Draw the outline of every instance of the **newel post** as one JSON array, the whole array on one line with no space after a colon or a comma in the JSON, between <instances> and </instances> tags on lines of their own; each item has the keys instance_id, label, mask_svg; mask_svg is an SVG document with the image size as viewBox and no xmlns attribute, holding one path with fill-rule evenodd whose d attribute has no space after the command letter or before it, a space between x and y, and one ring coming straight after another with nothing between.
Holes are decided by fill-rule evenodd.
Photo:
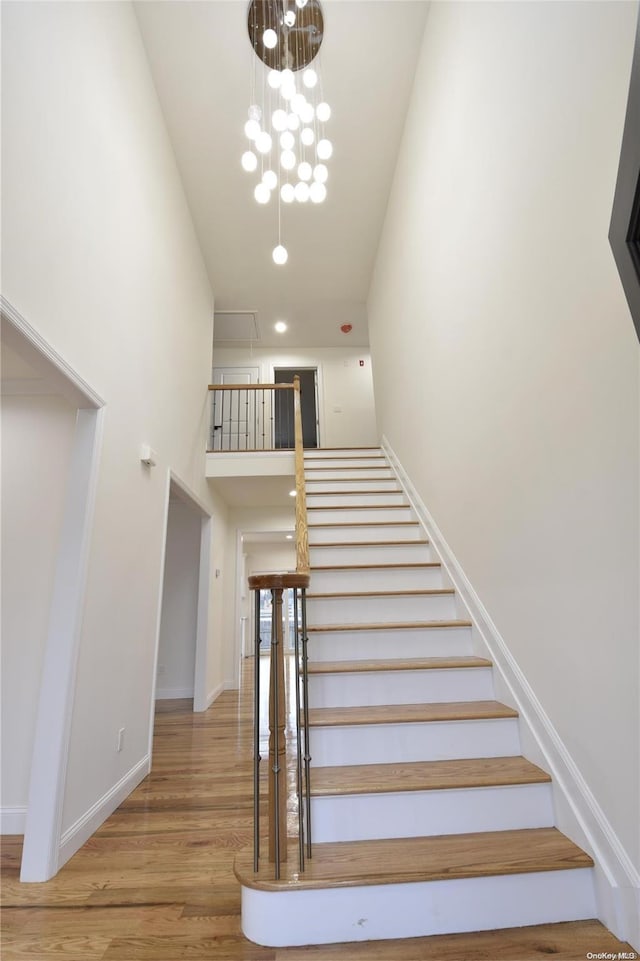
<instances>
[{"instance_id":1,"label":"newel post","mask_svg":"<svg viewBox=\"0 0 640 961\"><path fill-rule=\"evenodd\" d=\"M284 656L283 647L283 588L272 589L272 638L270 672L269 715L269 861L277 863L287 860L287 831L286 816L287 804L285 727L286 721Z\"/></svg>"}]
</instances>

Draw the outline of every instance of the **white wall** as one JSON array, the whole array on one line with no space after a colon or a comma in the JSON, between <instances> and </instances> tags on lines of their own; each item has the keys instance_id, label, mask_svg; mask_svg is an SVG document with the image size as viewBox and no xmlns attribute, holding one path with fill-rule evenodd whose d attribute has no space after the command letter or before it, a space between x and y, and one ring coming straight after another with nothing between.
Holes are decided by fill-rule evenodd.
<instances>
[{"instance_id":1,"label":"white wall","mask_svg":"<svg viewBox=\"0 0 640 961\"><path fill-rule=\"evenodd\" d=\"M637 8L635 3L449 3L431 6L368 304L378 423L420 493L631 858L639 865L638 514L639 467L638 432L639 348L607 238L625 112Z\"/></svg>"},{"instance_id":2,"label":"white wall","mask_svg":"<svg viewBox=\"0 0 640 961\"><path fill-rule=\"evenodd\" d=\"M256 347L248 348L222 348L214 346L213 367L253 366L259 368L261 382L273 382L273 370L277 367L318 367L319 443L321 447L341 447L377 445L377 436L370 352L365 348L318 348L283 350Z\"/></svg>"},{"instance_id":3,"label":"white wall","mask_svg":"<svg viewBox=\"0 0 640 961\"><path fill-rule=\"evenodd\" d=\"M63 399L54 395L18 396L3 395L1 417L2 445L2 603L1 607L2 659L2 766L0 807L4 813L10 808L26 810L38 694L57 552L76 416L76 411Z\"/></svg>"},{"instance_id":4,"label":"white wall","mask_svg":"<svg viewBox=\"0 0 640 961\"><path fill-rule=\"evenodd\" d=\"M213 298L151 79L133 9L128 3L46 3L3 6L2 55L3 105L3 291L8 300L104 399L106 411L80 648L62 829L73 832L89 809L104 802L113 786L144 761L147 754L161 581L168 474L170 469L209 506L213 516L212 567L221 567L226 531L226 509L204 481L213 308ZM222 684L222 610L225 586L223 576L212 583L207 672L212 691ZM158 467L142 467L138 452L145 441L157 451ZM115 752L119 728L126 729L123 751Z\"/></svg>"},{"instance_id":5,"label":"white wall","mask_svg":"<svg viewBox=\"0 0 640 961\"><path fill-rule=\"evenodd\" d=\"M156 699L167 698L193 697L195 664L201 533L201 518L198 512L177 498L171 497L169 502L157 671Z\"/></svg>"}]
</instances>

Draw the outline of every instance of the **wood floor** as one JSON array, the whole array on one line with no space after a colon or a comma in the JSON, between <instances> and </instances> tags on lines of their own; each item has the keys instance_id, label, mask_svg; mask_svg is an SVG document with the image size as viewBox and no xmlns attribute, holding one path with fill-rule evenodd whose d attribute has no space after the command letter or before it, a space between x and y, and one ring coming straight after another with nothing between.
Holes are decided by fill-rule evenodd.
<instances>
[{"instance_id":1,"label":"wood floor","mask_svg":"<svg viewBox=\"0 0 640 961\"><path fill-rule=\"evenodd\" d=\"M52 881L42 884L19 884L20 838L2 839L2 959L40 961L234 961L529 961L549 957L564 961L583 961L588 953L633 951L630 946L617 940L596 921L398 941L281 949L262 948L247 941L240 932L240 889L232 871L235 853L252 841L250 702L246 685L241 692L225 692L205 714L192 714L190 701L161 702L157 717L152 773ZM248 661L247 680L253 663Z\"/></svg>"}]
</instances>

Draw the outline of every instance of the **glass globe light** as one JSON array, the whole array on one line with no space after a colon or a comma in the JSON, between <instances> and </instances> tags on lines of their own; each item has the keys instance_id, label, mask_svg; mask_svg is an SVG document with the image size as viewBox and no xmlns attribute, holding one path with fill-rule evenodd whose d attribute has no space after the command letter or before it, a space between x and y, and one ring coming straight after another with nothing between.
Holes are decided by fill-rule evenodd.
<instances>
[{"instance_id":1,"label":"glass globe light","mask_svg":"<svg viewBox=\"0 0 640 961\"><path fill-rule=\"evenodd\" d=\"M262 117L262 111L259 105L253 103L248 109L248 116L250 120L260 121Z\"/></svg>"},{"instance_id":2,"label":"glass globe light","mask_svg":"<svg viewBox=\"0 0 640 961\"><path fill-rule=\"evenodd\" d=\"M276 189L278 181L277 175L274 170L268 169L270 170L265 171L262 178L262 182L270 191Z\"/></svg>"},{"instance_id":3,"label":"glass globe light","mask_svg":"<svg viewBox=\"0 0 640 961\"><path fill-rule=\"evenodd\" d=\"M287 130L281 134L280 139L280 145L283 150L292 150L294 146L295 142L294 134Z\"/></svg>"},{"instance_id":4,"label":"glass globe light","mask_svg":"<svg viewBox=\"0 0 640 961\"><path fill-rule=\"evenodd\" d=\"M288 120L288 116L287 112L281 109L276 109L272 115L272 124L274 129L279 132L285 131L287 128Z\"/></svg>"},{"instance_id":5,"label":"glass globe light","mask_svg":"<svg viewBox=\"0 0 640 961\"><path fill-rule=\"evenodd\" d=\"M253 119L249 119L245 124L244 129L245 134L249 140L254 141L259 134L261 129L258 121Z\"/></svg>"},{"instance_id":6,"label":"glass globe light","mask_svg":"<svg viewBox=\"0 0 640 961\"><path fill-rule=\"evenodd\" d=\"M313 122L315 112L312 104L307 101L304 106L300 112L300 118L304 124L309 124Z\"/></svg>"},{"instance_id":7,"label":"glass globe light","mask_svg":"<svg viewBox=\"0 0 640 961\"><path fill-rule=\"evenodd\" d=\"M265 204L269 202L271 194L271 192L267 186L263 183L259 183L254 190L254 196L256 201L261 204Z\"/></svg>"},{"instance_id":8,"label":"glass globe light","mask_svg":"<svg viewBox=\"0 0 640 961\"><path fill-rule=\"evenodd\" d=\"M264 131L261 131L256 138L255 143L256 148L260 153L265 154L271 150L272 144L272 139L270 135Z\"/></svg>"},{"instance_id":9,"label":"glass globe light","mask_svg":"<svg viewBox=\"0 0 640 961\"><path fill-rule=\"evenodd\" d=\"M301 203L305 203L308 201L310 192L308 184L304 182L300 181L296 185L294 189L295 197L297 201Z\"/></svg>"},{"instance_id":10,"label":"glass globe light","mask_svg":"<svg viewBox=\"0 0 640 961\"><path fill-rule=\"evenodd\" d=\"M263 38L263 45L269 49L275 48L278 42L278 37L274 29L269 28L264 31Z\"/></svg>"},{"instance_id":11,"label":"glass globe light","mask_svg":"<svg viewBox=\"0 0 640 961\"><path fill-rule=\"evenodd\" d=\"M288 114L288 126L290 130L294 131L298 129L300 125L300 119L297 114L293 113Z\"/></svg>"},{"instance_id":12,"label":"glass globe light","mask_svg":"<svg viewBox=\"0 0 640 961\"><path fill-rule=\"evenodd\" d=\"M286 249L283 245L280 244L273 249L272 255L274 262L278 265L282 265L286 263L288 259L288 253Z\"/></svg>"},{"instance_id":13,"label":"glass globe light","mask_svg":"<svg viewBox=\"0 0 640 961\"><path fill-rule=\"evenodd\" d=\"M284 24L290 28L294 26L296 21L296 13L292 10L288 10L284 16Z\"/></svg>"},{"instance_id":14,"label":"glass globe light","mask_svg":"<svg viewBox=\"0 0 640 961\"><path fill-rule=\"evenodd\" d=\"M327 191L324 184L316 181L310 185L310 198L313 203L322 203L326 199Z\"/></svg>"},{"instance_id":15,"label":"glass globe light","mask_svg":"<svg viewBox=\"0 0 640 961\"><path fill-rule=\"evenodd\" d=\"M283 202L288 203L292 203L295 199L295 193L294 186L289 183L285 183L281 188L280 194Z\"/></svg>"},{"instance_id":16,"label":"glass globe light","mask_svg":"<svg viewBox=\"0 0 640 961\"><path fill-rule=\"evenodd\" d=\"M328 176L328 171L327 166L321 163L316 165L313 172L314 180L319 183L323 184L327 182Z\"/></svg>"},{"instance_id":17,"label":"glass globe light","mask_svg":"<svg viewBox=\"0 0 640 961\"><path fill-rule=\"evenodd\" d=\"M306 127L301 130L300 137L301 141L304 145L308 146L312 145L315 139L315 135L313 129L310 127Z\"/></svg>"},{"instance_id":18,"label":"glass globe light","mask_svg":"<svg viewBox=\"0 0 640 961\"><path fill-rule=\"evenodd\" d=\"M295 83L295 76L293 71L289 68L285 68L281 73L282 83Z\"/></svg>"},{"instance_id":19,"label":"glass globe light","mask_svg":"<svg viewBox=\"0 0 640 961\"><path fill-rule=\"evenodd\" d=\"M295 154L290 150L286 150L281 153L280 162L281 166L286 170L291 170L295 167L296 161Z\"/></svg>"},{"instance_id":20,"label":"glass globe light","mask_svg":"<svg viewBox=\"0 0 640 961\"><path fill-rule=\"evenodd\" d=\"M310 89L314 88L318 81L318 77L316 71L311 68L309 68L304 71L303 76L303 82L306 87Z\"/></svg>"},{"instance_id":21,"label":"glass globe light","mask_svg":"<svg viewBox=\"0 0 640 961\"><path fill-rule=\"evenodd\" d=\"M251 151L247 151L243 153L241 160L241 164L244 170L248 172L252 172L256 170L258 162L256 155Z\"/></svg>"},{"instance_id":22,"label":"glass globe light","mask_svg":"<svg viewBox=\"0 0 640 961\"><path fill-rule=\"evenodd\" d=\"M316 110L316 115L318 119L322 122L326 122L330 119L331 113L331 109L327 102L322 102L317 105Z\"/></svg>"},{"instance_id":23,"label":"glass globe light","mask_svg":"<svg viewBox=\"0 0 640 961\"><path fill-rule=\"evenodd\" d=\"M306 101L304 94L300 93L296 93L294 97L291 100L290 106L292 111L299 116L304 108Z\"/></svg>"},{"instance_id":24,"label":"glass globe light","mask_svg":"<svg viewBox=\"0 0 640 961\"><path fill-rule=\"evenodd\" d=\"M282 75L280 71L274 69L269 71L268 78L268 82L269 86L273 89L277 89L280 87L282 80Z\"/></svg>"},{"instance_id":25,"label":"glass globe light","mask_svg":"<svg viewBox=\"0 0 640 961\"><path fill-rule=\"evenodd\" d=\"M312 176L312 168L308 162L304 162L304 161L299 164L298 169L298 175L301 181L309 181Z\"/></svg>"},{"instance_id":26,"label":"glass globe light","mask_svg":"<svg viewBox=\"0 0 640 961\"><path fill-rule=\"evenodd\" d=\"M318 142L316 150L318 158L322 160L327 160L332 156L333 148L331 141L327 139L323 139ZM256 141L256 147L257 145L259 150L258 141Z\"/></svg>"},{"instance_id":27,"label":"glass globe light","mask_svg":"<svg viewBox=\"0 0 640 961\"><path fill-rule=\"evenodd\" d=\"M280 92L282 97L287 101L291 100L292 98L296 96L296 91L295 82L283 81L280 88Z\"/></svg>"}]
</instances>

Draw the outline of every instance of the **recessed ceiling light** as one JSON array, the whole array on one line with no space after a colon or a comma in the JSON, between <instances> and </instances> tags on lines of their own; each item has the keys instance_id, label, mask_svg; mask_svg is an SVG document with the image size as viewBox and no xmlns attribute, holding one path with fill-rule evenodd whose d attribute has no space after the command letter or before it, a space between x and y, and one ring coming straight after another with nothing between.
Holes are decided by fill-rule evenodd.
<instances>
[{"instance_id":1,"label":"recessed ceiling light","mask_svg":"<svg viewBox=\"0 0 640 961\"><path fill-rule=\"evenodd\" d=\"M292 490L289 492L289 496L294 497L296 496L296 490Z\"/></svg>"},{"instance_id":2,"label":"recessed ceiling light","mask_svg":"<svg viewBox=\"0 0 640 961\"><path fill-rule=\"evenodd\" d=\"M282 321L278 321L274 326L276 332L281 333L285 332L287 329L287 325L286 323Z\"/></svg>"},{"instance_id":3,"label":"recessed ceiling light","mask_svg":"<svg viewBox=\"0 0 640 961\"><path fill-rule=\"evenodd\" d=\"M287 536L286 534L286 539L290 540L293 539L293 535L292 534L288 534Z\"/></svg>"}]
</instances>

